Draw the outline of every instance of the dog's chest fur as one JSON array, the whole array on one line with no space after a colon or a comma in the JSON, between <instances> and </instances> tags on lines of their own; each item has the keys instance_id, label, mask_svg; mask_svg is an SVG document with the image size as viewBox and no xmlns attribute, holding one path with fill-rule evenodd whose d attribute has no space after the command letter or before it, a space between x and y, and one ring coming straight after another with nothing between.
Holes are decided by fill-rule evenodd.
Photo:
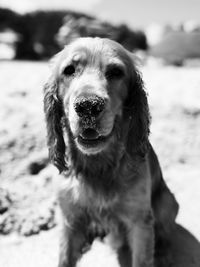
<instances>
[{"instance_id":1,"label":"dog's chest fur","mask_svg":"<svg viewBox=\"0 0 200 267\"><path fill-rule=\"evenodd\" d=\"M143 209L146 205L147 201L146 182L142 177L139 179L132 174L131 177L121 177L119 172L118 175L112 182L108 181L106 185L106 190L104 187L98 186L94 188L91 184L87 183L83 177L72 176L66 180L64 185L59 194L61 208L68 224L73 224L75 219L76 220L83 217L89 217L89 226L92 220L107 232L111 229L118 228L120 224L126 224L138 219L138 218L143 216ZM121 179L126 180L121 184ZM99 185L102 183L99 180Z\"/></svg>"}]
</instances>

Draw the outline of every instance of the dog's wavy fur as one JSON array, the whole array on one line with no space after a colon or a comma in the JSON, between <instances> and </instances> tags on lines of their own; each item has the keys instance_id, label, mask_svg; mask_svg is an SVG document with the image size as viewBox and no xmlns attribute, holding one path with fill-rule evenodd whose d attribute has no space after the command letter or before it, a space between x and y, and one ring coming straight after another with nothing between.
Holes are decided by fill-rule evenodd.
<instances>
[{"instance_id":1,"label":"dog's wavy fur","mask_svg":"<svg viewBox=\"0 0 200 267\"><path fill-rule=\"evenodd\" d=\"M155 266L154 258L161 254L161 248L164 244L168 244L168 237L173 229L178 209L178 205L173 195L164 182L158 160L148 138L149 134L150 117L146 93L141 76L135 65L134 61L124 48L110 40L95 38L83 38L72 43L55 57L52 69L52 74L44 88L44 108L47 126L47 136L50 158L53 163L66 178L65 184L59 194L60 205L63 213L64 221L64 229L62 237L60 252L59 267L74 267L84 248L96 237L102 238L112 246L120 253L121 249L126 246L130 248L132 259L132 267L150 267ZM64 86L66 92L71 83L64 82L60 69L65 63L68 53L72 53L73 47L80 50L87 48L87 53L94 55L98 49L99 43L102 51L106 47L115 51L126 67L126 89L126 94L121 107L121 116L116 117L113 133L113 141L105 150L93 155L84 154L77 147L70 127L69 114L65 111L68 104L64 99L65 95L60 92L60 88ZM74 75L72 79L80 79Z\"/></svg>"}]
</instances>

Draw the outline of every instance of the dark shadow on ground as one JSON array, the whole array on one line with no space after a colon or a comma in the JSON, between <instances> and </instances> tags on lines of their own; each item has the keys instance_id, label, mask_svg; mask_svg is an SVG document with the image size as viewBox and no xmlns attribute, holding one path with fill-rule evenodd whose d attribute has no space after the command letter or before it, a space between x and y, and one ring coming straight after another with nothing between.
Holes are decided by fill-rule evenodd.
<instances>
[{"instance_id":1,"label":"dark shadow on ground","mask_svg":"<svg viewBox=\"0 0 200 267\"><path fill-rule=\"evenodd\" d=\"M165 253L169 253L171 258L170 263L165 262L165 254L162 255L163 259L156 259L156 267L200 267L200 244L196 238L188 231L181 226L177 224L174 230L175 231L171 233L170 241L171 241L170 251L169 251ZM121 267L131 267L130 252L128 248L124 247L119 254L119 259Z\"/></svg>"},{"instance_id":2,"label":"dark shadow on ground","mask_svg":"<svg viewBox=\"0 0 200 267\"><path fill-rule=\"evenodd\" d=\"M175 230L173 234L172 232L171 238L172 244L172 257L174 261L172 267L199 267L200 265L200 244L198 240L188 231L179 225L177 225Z\"/></svg>"}]
</instances>

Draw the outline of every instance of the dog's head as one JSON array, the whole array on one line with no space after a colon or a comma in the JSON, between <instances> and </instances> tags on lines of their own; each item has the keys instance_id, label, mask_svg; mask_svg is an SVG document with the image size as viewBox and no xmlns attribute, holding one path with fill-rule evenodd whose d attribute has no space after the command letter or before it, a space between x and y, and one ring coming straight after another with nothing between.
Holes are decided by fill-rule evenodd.
<instances>
[{"instance_id":1,"label":"dog's head","mask_svg":"<svg viewBox=\"0 0 200 267\"><path fill-rule=\"evenodd\" d=\"M141 77L136 68L133 60L129 52L116 42L107 39L93 38L80 38L68 45L54 58L53 69L51 77L45 86L44 95L44 107L47 123L48 139L48 143L50 150L50 156L61 172L66 168L65 158L66 154L65 148L67 142L63 135L65 131L66 123L68 128L69 133L78 151L83 154L91 155L95 155L109 150L110 146L114 146L118 141L123 142L126 149L129 153L136 152L145 153L148 141L149 125L149 113L146 95Z\"/></svg>"}]
</instances>

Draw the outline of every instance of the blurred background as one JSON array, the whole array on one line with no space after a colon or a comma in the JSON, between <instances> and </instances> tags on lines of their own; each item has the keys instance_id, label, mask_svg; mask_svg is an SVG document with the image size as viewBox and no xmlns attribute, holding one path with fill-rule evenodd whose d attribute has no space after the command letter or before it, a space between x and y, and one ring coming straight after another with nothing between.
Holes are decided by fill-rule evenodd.
<instances>
[{"instance_id":1,"label":"blurred background","mask_svg":"<svg viewBox=\"0 0 200 267\"><path fill-rule=\"evenodd\" d=\"M148 52L148 54L154 57L163 59L168 62L177 65L181 65L185 60L200 57L200 53L199 49L200 43L200 24L199 20L200 2L197 0L158 1L160 0L128 0L124 1L104 0L87 0L83 2L76 0L61 0L55 1L39 0L33 1L29 0L25 0L18 2L14 0L1 0L0 17L0 46L1 50L0 57L2 58L34 60L42 60L47 59L53 55L61 49L74 38L85 36L97 36L110 38L120 43L131 51L140 50Z\"/></svg>"},{"instance_id":2,"label":"blurred background","mask_svg":"<svg viewBox=\"0 0 200 267\"><path fill-rule=\"evenodd\" d=\"M194 0L114 0L19 0L0 0L0 155L0 266L5 267L31 266L46 267L56 266L58 254L59 221L60 217L56 199L56 191L63 179L58 174L56 168L49 164L46 143L46 134L43 110L43 99L42 88L49 73L48 60L72 40L78 37L89 36L98 36L112 39L120 43L127 49L137 55L139 67L142 72L148 94L152 119L151 134L150 139L159 157L166 182L176 197L180 205L180 211L176 221L183 226L199 241L200 237L200 166L200 69L200 0ZM109 267L118 265L111 263Z\"/></svg>"}]
</instances>

